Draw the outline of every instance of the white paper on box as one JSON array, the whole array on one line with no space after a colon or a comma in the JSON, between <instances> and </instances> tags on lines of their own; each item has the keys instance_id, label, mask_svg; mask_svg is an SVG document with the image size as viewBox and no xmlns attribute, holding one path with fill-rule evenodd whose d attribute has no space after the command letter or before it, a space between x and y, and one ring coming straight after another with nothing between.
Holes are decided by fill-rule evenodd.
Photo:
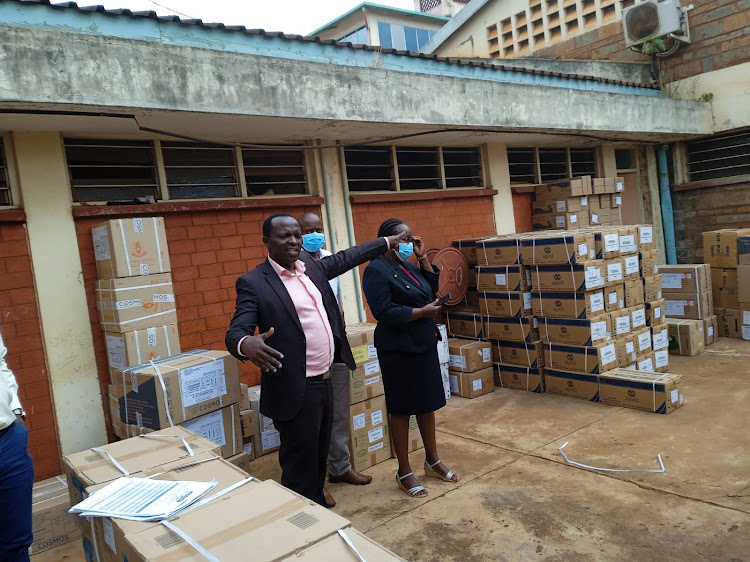
<instances>
[{"instance_id":1,"label":"white paper on box","mask_svg":"<svg viewBox=\"0 0 750 562\"><path fill-rule=\"evenodd\" d=\"M531 293L523 293L523 305L524 309L531 309L532 307L532 297Z\"/></svg>"},{"instance_id":2,"label":"white paper on box","mask_svg":"<svg viewBox=\"0 0 750 562\"><path fill-rule=\"evenodd\" d=\"M506 280L506 275L504 274L495 274L495 279L496 285L501 286L507 285Z\"/></svg>"},{"instance_id":3,"label":"white paper on box","mask_svg":"<svg viewBox=\"0 0 750 562\"><path fill-rule=\"evenodd\" d=\"M450 385L450 389L452 393L458 394L459 390L458 383L458 377L455 375L449 375Z\"/></svg>"},{"instance_id":4,"label":"white paper on box","mask_svg":"<svg viewBox=\"0 0 750 562\"><path fill-rule=\"evenodd\" d=\"M141 218L133 218L133 228L135 233L137 233L142 234L144 231L143 226L143 222Z\"/></svg>"},{"instance_id":5,"label":"white paper on box","mask_svg":"<svg viewBox=\"0 0 750 562\"><path fill-rule=\"evenodd\" d=\"M591 311L594 312L604 310L604 299L602 293L596 293L591 295L590 299Z\"/></svg>"},{"instance_id":6,"label":"white paper on box","mask_svg":"<svg viewBox=\"0 0 750 562\"><path fill-rule=\"evenodd\" d=\"M743 325L750 325L750 311L743 311Z\"/></svg>"},{"instance_id":7,"label":"white paper on box","mask_svg":"<svg viewBox=\"0 0 750 562\"><path fill-rule=\"evenodd\" d=\"M616 185L616 191L623 191L624 187L623 182L617 182Z\"/></svg>"},{"instance_id":8,"label":"white paper on box","mask_svg":"<svg viewBox=\"0 0 750 562\"><path fill-rule=\"evenodd\" d=\"M571 214L569 217L570 223L573 224L577 223L577 215L575 214Z\"/></svg>"},{"instance_id":9,"label":"white paper on box","mask_svg":"<svg viewBox=\"0 0 750 562\"><path fill-rule=\"evenodd\" d=\"M682 289L682 281L683 275L676 273L662 273L662 289Z\"/></svg>"},{"instance_id":10,"label":"white paper on box","mask_svg":"<svg viewBox=\"0 0 750 562\"><path fill-rule=\"evenodd\" d=\"M589 259L595 259L595 250L594 248L590 248L589 251Z\"/></svg>"},{"instance_id":11,"label":"white paper on box","mask_svg":"<svg viewBox=\"0 0 750 562\"><path fill-rule=\"evenodd\" d=\"M595 224L598 224L599 220L599 218L597 214L592 214L591 217L591 222Z\"/></svg>"},{"instance_id":12,"label":"white paper on box","mask_svg":"<svg viewBox=\"0 0 750 562\"><path fill-rule=\"evenodd\" d=\"M365 386L369 386L376 383L380 381L380 377L381 376L377 375L376 376L367 378L364 379Z\"/></svg>"},{"instance_id":13,"label":"white paper on box","mask_svg":"<svg viewBox=\"0 0 750 562\"><path fill-rule=\"evenodd\" d=\"M616 206L621 206L622 204L622 197L620 196L616 196L615 200Z\"/></svg>"},{"instance_id":14,"label":"white paper on box","mask_svg":"<svg viewBox=\"0 0 750 562\"><path fill-rule=\"evenodd\" d=\"M687 301L683 300L665 300L665 312L668 317L679 317L684 316L685 312L685 308Z\"/></svg>"},{"instance_id":15,"label":"white paper on box","mask_svg":"<svg viewBox=\"0 0 750 562\"><path fill-rule=\"evenodd\" d=\"M634 343L632 342L626 342L626 352L629 353L633 353L635 348L634 347Z\"/></svg>"},{"instance_id":16,"label":"white paper on box","mask_svg":"<svg viewBox=\"0 0 750 562\"><path fill-rule=\"evenodd\" d=\"M661 318L661 308L660 306L658 307L654 307L653 311L653 315L655 319L657 319Z\"/></svg>"},{"instance_id":17,"label":"white paper on box","mask_svg":"<svg viewBox=\"0 0 750 562\"><path fill-rule=\"evenodd\" d=\"M109 260L111 257L108 233L106 224L92 229L92 234L95 257L96 260Z\"/></svg>"},{"instance_id":18,"label":"white paper on box","mask_svg":"<svg viewBox=\"0 0 750 562\"><path fill-rule=\"evenodd\" d=\"M150 272L148 264L144 263L140 263L139 266L140 275L144 276L149 275Z\"/></svg>"},{"instance_id":19,"label":"white paper on box","mask_svg":"<svg viewBox=\"0 0 750 562\"><path fill-rule=\"evenodd\" d=\"M147 330L147 344L151 347L156 347L158 339L157 336L157 332L155 327L148 327ZM166 332L165 337L166 339Z\"/></svg>"},{"instance_id":20,"label":"white paper on box","mask_svg":"<svg viewBox=\"0 0 750 562\"><path fill-rule=\"evenodd\" d=\"M216 411L201 416L192 420L187 421L180 424L182 426L219 446L224 446L226 443L222 413L221 411Z\"/></svg>"},{"instance_id":21,"label":"white paper on box","mask_svg":"<svg viewBox=\"0 0 750 562\"><path fill-rule=\"evenodd\" d=\"M122 337L107 335L105 336L109 365L116 369L124 370L127 366L125 350L125 344Z\"/></svg>"},{"instance_id":22,"label":"white paper on box","mask_svg":"<svg viewBox=\"0 0 750 562\"><path fill-rule=\"evenodd\" d=\"M375 360L364 364L364 368L365 376L370 376L380 371L379 361Z\"/></svg>"},{"instance_id":23,"label":"white paper on box","mask_svg":"<svg viewBox=\"0 0 750 562\"><path fill-rule=\"evenodd\" d=\"M374 426L380 425L383 421L383 417L382 410L378 410L376 411L371 413L371 425Z\"/></svg>"},{"instance_id":24,"label":"white paper on box","mask_svg":"<svg viewBox=\"0 0 750 562\"><path fill-rule=\"evenodd\" d=\"M374 359L372 358L377 358L377 351L374 345L368 345L368 354L369 358Z\"/></svg>"},{"instance_id":25,"label":"white paper on box","mask_svg":"<svg viewBox=\"0 0 750 562\"><path fill-rule=\"evenodd\" d=\"M633 328L641 327L646 325L646 318L645 309L638 309L632 312L632 324Z\"/></svg>"},{"instance_id":26,"label":"white paper on box","mask_svg":"<svg viewBox=\"0 0 750 562\"><path fill-rule=\"evenodd\" d=\"M603 280L601 276L600 270L596 267L587 267L585 274L585 284L586 288L594 288L603 285Z\"/></svg>"},{"instance_id":27,"label":"white paper on box","mask_svg":"<svg viewBox=\"0 0 750 562\"><path fill-rule=\"evenodd\" d=\"M531 286L532 284L532 277L530 268L527 268L525 271L526 281L528 286Z\"/></svg>"},{"instance_id":28,"label":"white paper on box","mask_svg":"<svg viewBox=\"0 0 750 562\"><path fill-rule=\"evenodd\" d=\"M370 444L374 442L382 440L384 435L383 427L381 426L368 431L368 440Z\"/></svg>"},{"instance_id":29,"label":"white paper on box","mask_svg":"<svg viewBox=\"0 0 750 562\"><path fill-rule=\"evenodd\" d=\"M648 358L639 362L638 365L638 370L643 371L653 371L654 367L652 358Z\"/></svg>"},{"instance_id":30,"label":"white paper on box","mask_svg":"<svg viewBox=\"0 0 750 562\"><path fill-rule=\"evenodd\" d=\"M635 236L631 234L632 235L620 236L620 251L624 253L631 253L636 251L636 247Z\"/></svg>"},{"instance_id":31,"label":"white paper on box","mask_svg":"<svg viewBox=\"0 0 750 562\"><path fill-rule=\"evenodd\" d=\"M639 260L637 256L632 256L630 257L626 257L624 261L625 261L625 274L631 274L639 272Z\"/></svg>"},{"instance_id":32,"label":"white paper on box","mask_svg":"<svg viewBox=\"0 0 750 562\"><path fill-rule=\"evenodd\" d=\"M708 326L708 335L709 337L713 337L714 333L714 327L712 326Z\"/></svg>"},{"instance_id":33,"label":"white paper on box","mask_svg":"<svg viewBox=\"0 0 750 562\"><path fill-rule=\"evenodd\" d=\"M653 242L653 227L640 227L640 243L644 244Z\"/></svg>"},{"instance_id":34,"label":"white paper on box","mask_svg":"<svg viewBox=\"0 0 750 562\"><path fill-rule=\"evenodd\" d=\"M586 196L581 196L580 202L581 206L588 206L588 197Z\"/></svg>"},{"instance_id":35,"label":"white paper on box","mask_svg":"<svg viewBox=\"0 0 750 562\"><path fill-rule=\"evenodd\" d=\"M609 282L614 281L619 281L623 279L622 263L618 261L617 263L607 264L607 277Z\"/></svg>"},{"instance_id":36,"label":"white paper on box","mask_svg":"<svg viewBox=\"0 0 750 562\"><path fill-rule=\"evenodd\" d=\"M604 234L604 245L605 251L609 252L618 251L619 249L619 234Z\"/></svg>"},{"instance_id":37,"label":"white paper on box","mask_svg":"<svg viewBox=\"0 0 750 562\"><path fill-rule=\"evenodd\" d=\"M659 350L668 347L668 329L664 329L660 331L653 334L653 350Z\"/></svg>"},{"instance_id":38,"label":"white paper on box","mask_svg":"<svg viewBox=\"0 0 750 562\"><path fill-rule=\"evenodd\" d=\"M587 245L584 243L578 245L578 250L579 256L584 257L587 255L588 251Z\"/></svg>"},{"instance_id":39,"label":"white paper on box","mask_svg":"<svg viewBox=\"0 0 750 562\"><path fill-rule=\"evenodd\" d=\"M679 399L679 393L677 389L675 389L670 391L670 402L673 403L677 403Z\"/></svg>"},{"instance_id":40,"label":"white paper on box","mask_svg":"<svg viewBox=\"0 0 750 562\"><path fill-rule=\"evenodd\" d=\"M668 350L664 349L665 350L656 351L654 354L655 360L655 364L657 369L668 365Z\"/></svg>"},{"instance_id":41,"label":"white paper on box","mask_svg":"<svg viewBox=\"0 0 750 562\"><path fill-rule=\"evenodd\" d=\"M124 310L126 309L142 307L142 299L126 299L128 300L116 301L116 310Z\"/></svg>"},{"instance_id":42,"label":"white paper on box","mask_svg":"<svg viewBox=\"0 0 750 562\"><path fill-rule=\"evenodd\" d=\"M623 316L616 319L616 334L620 335L630 332L630 316Z\"/></svg>"},{"instance_id":43,"label":"white paper on box","mask_svg":"<svg viewBox=\"0 0 750 562\"><path fill-rule=\"evenodd\" d=\"M198 365L181 369L178 374L183 408L189 407L227 394L224 367L224 362L215 360Z\"/></svg>"},{"instance_id":44,"label":"white paper on box","mask_svg":"<svg viewBox=\"0 0 750 562\"><path fill-rule=\"evenodd\" d=\"M742 325L742 339L745 340L750 340L750 326L746 325Z\"/></svg>"},{"instance_id":45,"label":"white paper on box","mask_svg":"<svg viewBox=\"0 0 750 562\"><path fill-rule=\"evenodd\" d=\"M248 454L252 456L253 452L253 448L252 441L251 442L245 443L243 446L243 451Z\"/></svg>"},{"instance_id":46,"label":"white paper on box","mask_svg":"<svg viewBox=\"0 0 750 562\"><path fill-rule=\"evenodd\" d=\"M643 351L651 348L651 336L650 332L644 332L638 336L639 351Z\"/></svg>"},{"instance_id":47,"label":"white paper on box","mask_svg":"<svg viewBox=\"0 0 750 562\"><path fill-rule=\"evenodd\" d=\"M466 360L463 356L459 355L449 355L449 366L457 368L466 368Z\"/></svg>"},{"instance_id":48,"label":"white paper on box","mask_svg":"<svg viewBox=\"0 0 750 562\"><path fill-rule=\"evenodd\" d=\"M353 430L360 430L366 426L366 417L364 413L356 415L352 417L352 426Z\"/></svg>"},{"instance_id":49,"label":"white paper on box","mask_svg":"<svg viewBox=\"0 0 750 562\"><path fill-rule=\"evenodd\" d=\"M477 379L472 382L473 391L478 391L482 389L482 379Z\"/></svg>"},{"instance_id":50,"label":"white paper on box","mask_svg":"<svg viewBox=\"0 0 750 562\"><path fill-rule=\"evenodd\" d=\"M384 448L384 442L380 442L374 445L369 446L368 449L368 453L371 453L377 450Z\"/></svg>"},{"instance_id":51,"label":"white paper on box","mask_svg":"<svg viewBox=\"0 0 750 562\"><path fill-rule=\"evenodd\" d=\"M483 363L487 363L491 362L491 348L483 348L481 352L482 356Z\"/></svg>"},{"instance_id":52,"label":"white paper on box","mask_svg":"<svg viewBox=\"0 0 750 562\"><path fill-rule=\"evenodd\" d=\"M153 294L152 300L156 303L160 303L175 302L175 294Z\"/></svg>"},{"instance_id":53,"label":"white paper on box","mask_svg":"<svg viewBox=\"0 0 750 562\"><path fill-rule=\"evenodd\" d=\"M601 361L602 365L606 365L615 361L616 361L616 348L614 343L608 345L601 348Z\"/></svg>"},{"instance_id":54,"label":"white paper on box","mask_svg":"<svg viewBox=\"0 0 750 562\"><path fill-rule=\"evenodd\" d=\"M606 325L606 321L602 321L598 322L591 322L591 336L592 342L602 339L605 339L607 335Z\"/></svg>"},{"instance_id":55,"label":"white paper on box","mask_svg":"<svg viewBox=\"0 0 750 562\"><path fill-rule=\"evenodd\" d=\"M566 212L566 201L562 200L564 201L557 201L556 204L557 212L562 213Z\"/></svg>"},{"instance_id":56,"label":"white paper on box","mask_svg":"<svg viewBox=\"0 0 750 562\"><path fill-rule=\"evenodd\" d=\"M263 451L280 446L280 434L275 430L263 432L261 434L262 449Z\"/></svg>"},{"instance_id":57,"label":"white paper on box","mask_svg":"<svg viewBox=\"0 0 750 562\"><path fill-rule=\"evenodd\" d=\"M556 216L556 226L559 228L564 228L565 226L565 217L561 215L557 215L559 216Z\"/></svg>"},{"instance_id":58,"label":"white paper on box","mask_svg":"<svg viewBox=\"0 0 750 562\"><path fill-rule=\"evenodd\" d=\"M613 292L609 294L609 304L616 304L617 302L617 293L615 292Z\"/></svg>"},{"instance_id":59,"label":"white paper on box","mask_svg":"<svg viewBox=\"0 0 750 562\"><path fill-rule=\"evenodd\" d=\"M625 299L621 298L619 300L619 307L620 309L625 308L624 304L624 300Z\"/></svg>"},{"instance_id":60,"label":"white paper on box","mask_svg":"<svg viewBox=\"0 0 750 562\"><path fill-rule=\"evenodd\" d=\"M103 533L105 542L109 547L116 555L117 552L115 539L112 522L109 518L103 517L101 519L103 527Z\"/></svg>"}]
</instances>

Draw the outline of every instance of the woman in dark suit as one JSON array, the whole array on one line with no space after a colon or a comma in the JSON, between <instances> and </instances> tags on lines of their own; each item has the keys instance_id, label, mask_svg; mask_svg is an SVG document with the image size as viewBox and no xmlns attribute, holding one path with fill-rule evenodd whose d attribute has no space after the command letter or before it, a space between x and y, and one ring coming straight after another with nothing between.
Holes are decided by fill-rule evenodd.
<instances>
[{"instance_id":1,"label":"woman in dark suit","mask_svg":"<svg viewBox=\"0 0 750 562\"><path fill-rule=\"evenodd\" d=\"M425 247L421 237L413 236L409 227L398 219L388 219L379 226L378 237L406 233L406 241L379 258L372 260L365 270L363 278L363 289L373 316L378 322L374 336L384 384L387 409L391 417L391 431L399 464L397 475L398 486L411 497L427 496L427 490L419 484L410 467L408 456L409 415L416 415L426 452L425 476L436 477L449 482L458 482L458 476L441 463L437 452L434 412L446 404L437 351L438 334L435 319L440 310L434 296L438 286L439 271L425 257ZM419 268L408 261L412 253L416 255Z\"/></svg>"}]
</instances>

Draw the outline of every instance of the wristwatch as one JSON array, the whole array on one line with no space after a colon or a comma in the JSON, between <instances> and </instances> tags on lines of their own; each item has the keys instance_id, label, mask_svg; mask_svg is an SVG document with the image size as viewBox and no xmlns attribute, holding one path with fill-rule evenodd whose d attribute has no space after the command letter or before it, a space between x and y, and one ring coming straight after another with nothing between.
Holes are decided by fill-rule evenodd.
<instances>
[{"instance_id":1,"label":"wristwatch","mask_svg":"<svg viewBox=\"0 0 750 562\"><path fill-rule=\"evenodd\" d=\"M23 421L27 420L26 419L26 415L25 411L21 408L18 408L11 411L17 416L20 416Z\"/></svg>"}]
</instances>

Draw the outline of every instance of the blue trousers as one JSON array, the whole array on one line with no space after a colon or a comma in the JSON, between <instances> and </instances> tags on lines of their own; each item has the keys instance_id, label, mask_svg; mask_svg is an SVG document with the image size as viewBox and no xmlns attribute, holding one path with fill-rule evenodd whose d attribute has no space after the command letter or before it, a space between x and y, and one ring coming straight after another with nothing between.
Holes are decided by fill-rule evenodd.
<instances>
[{"instance_id":1,"label":"blue trousers","mask_svg":"<svg viewBox=\"0 0 750 562\"><path fill-rule=\"evenodd\" d=\"M28 549L33 542L32 525L32 508L31 503L33 479L33 465L27 449L27 430L18 423L14 423L0 438L0 561L5 562L29 562Z\"/></svg>"}]
</instances>

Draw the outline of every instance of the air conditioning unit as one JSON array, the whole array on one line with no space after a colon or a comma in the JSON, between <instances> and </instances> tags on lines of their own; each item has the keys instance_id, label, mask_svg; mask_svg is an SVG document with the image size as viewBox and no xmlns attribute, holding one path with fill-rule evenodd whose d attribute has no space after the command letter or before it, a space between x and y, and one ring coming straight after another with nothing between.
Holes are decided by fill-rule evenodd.
<instances>
[{"instance_id":1,"label":"air conditioning unit","mask_svg":"<svg viewBox=\"0 0 750 562\"><path fill-rule=\"evenodd\" d=\"M643 40L651 36L660 37L670 35L674 38L684 42L689 42L689 38L687 26L687 17L678 0L645 0L622 11L622 18L624 27L626 46L634 46L642 44Z\"/></svg>"}]
</instances>

